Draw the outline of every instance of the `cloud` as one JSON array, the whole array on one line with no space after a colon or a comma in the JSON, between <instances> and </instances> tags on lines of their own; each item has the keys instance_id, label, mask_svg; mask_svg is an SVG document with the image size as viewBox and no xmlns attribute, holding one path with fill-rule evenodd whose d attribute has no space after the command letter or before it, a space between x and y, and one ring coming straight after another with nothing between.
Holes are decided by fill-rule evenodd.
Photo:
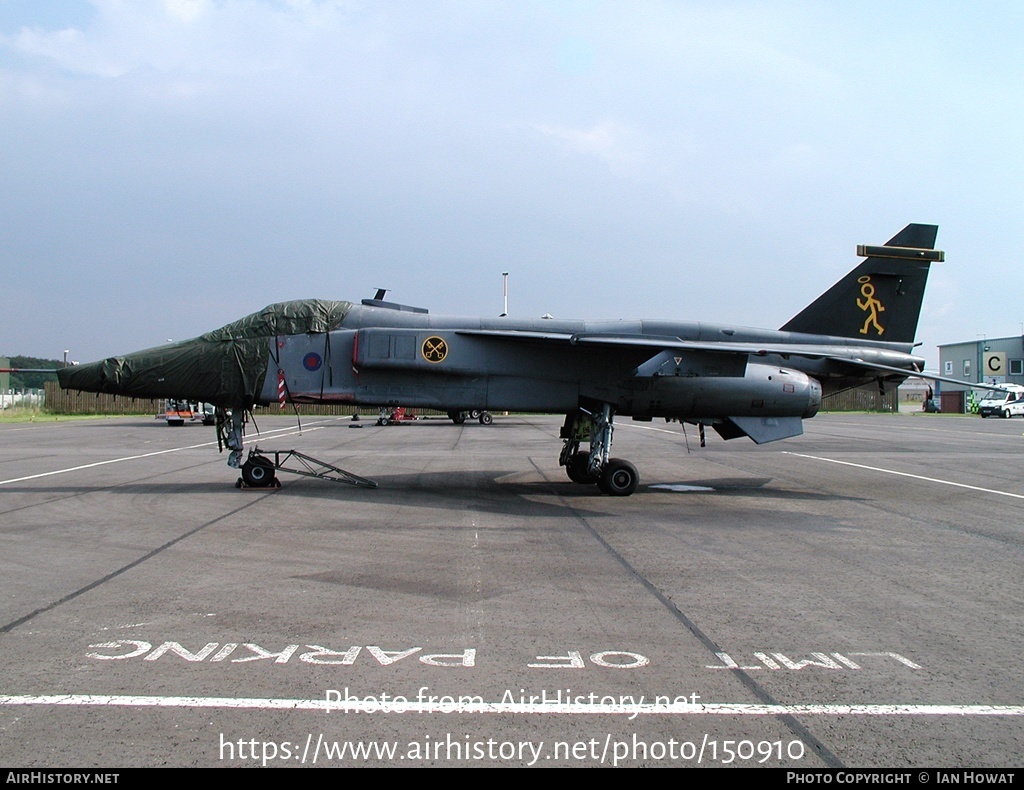
<instances>
[{"instance_id":1,"label":"cloud","mask_svg":"<svg viewBox=\"0 0 1024 790\"><path fill-rule=\"evenodd\" d=\"M473 310L473 282L485 268L514 269L518 305L535 291L538 312L578 313L576 288L545 288L557 271L568 281L613 281L628 269L643 273L588 297L588 312L636 314L699 311L696 317L776 324L793 308L794 287L823 259L840 271L854 242L881 242L908 220L941 222L943 237L960 227L959 248L982 254L991 281L1014 282L1020 244L1006 233L1022 200L1022 166L1013 112L1024 105L1010 68L1021 48L1012 36L1016 12L1000 9L994 19L951 7L914 17L890 4L594 2L330 2L322 0L104 0L77 4L39 0L0 20L0 175L9 209L0 218L10 269L70 285L66 303L110 301L108 313L122 309L110 292L89 291L94 272L107 270L151 306L202 331L210 315L184 317L178 304L161 304L160 274L173 266L196 272L224 302L223 316L290 296L350 296L364 269L416 287L417 299L437 310ZM713 264L716 283L759 283L762 272L773 272L760 297L738 302L734 287L643 289L641 282L682 282ZM948 320L970 314L966 290ZM999 258L985 252L998 240Z\"/></svg>"},{"instance_id":2,"label":"cloud","mask_svg":"<svg viewBox=\"0 0 1024 790\"><path fill-rule=\"evenodd\" d=\"M565 150L585 156L596 158L608 165L615 175L635 177L642 176L645 158L642 146L638 142L639 134L616 121L604 120L588 128L574 128L538 123L532 124L531 128L547 139L551 140Z\"/></svg>"},{"instance_id":3,"label":"cloud","mask_svg":"<svg viewBox=\"0 0 1024 790\"><path fill-rule=\"evenodd\" d=\"M344 46L345 16L343 4L294 2L278 4L249 0L226 0L217 4L202 0L93 0L95 14L84 26L47 30L41 27L24 27L11 40L12 49L24 56L47 59L69 74L116 79L136 70L150 70L154 75L199 74L229 78L293 67L308 60L313 53L324 52L330 43L336 48Z\"/></svg>"},{"instance_id":4,"label":"cloud","mask_svg":"<svg viewBox=\"0 0 1024 790\"><path fill-rule=\"evenodd\" d=\"M204 0L163 0L163 3L169 17L173 18L186 23L191 23L198 19L208 8L208 3Z\"/></svg>"}]
</instances>

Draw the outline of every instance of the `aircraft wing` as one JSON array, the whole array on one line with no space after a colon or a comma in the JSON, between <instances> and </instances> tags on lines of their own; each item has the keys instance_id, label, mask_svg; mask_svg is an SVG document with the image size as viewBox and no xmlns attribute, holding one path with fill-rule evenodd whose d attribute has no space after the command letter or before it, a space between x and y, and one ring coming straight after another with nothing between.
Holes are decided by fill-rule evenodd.
<instances>
[{"instance_id":1,"label":"aircraft wing","mask_svg":"<svg viewBox=\"0 0 1024 790\"><path fill-rule=\"evenodd\" d=\"M552 333L516 330L459 330L458 335L485 336L515 341L553 342L571 345L602 345L612 347L646 347L656 351L674 349L715 353L731 353L752 356L765 356L769 355L794 356L816 359L854 360L877 349L855 346L707 341L689 341L673 336L645 335L621 335L594 333ZM887 354L894 352L879 350Z\"/></svg>"},{"instance_id":2,"label":"aircraft wing","mask_svg":"<svg viewBox=\"0 0 1024 790\"><path fill-rule=\"evenodd\" d=\"M523 330L487 330L459 329L456 334L462 335L491 337L515 341L544 341L570 343L574 337L573 333L542 332Z\"/></svg>"},{"instance_id":3,"label":"aircraft wing","mask_svg":"<svg viewBox=\"0 0 1024 790\"><path fill-rule=\"evenodd\" d=\"M868 347L807 344L773 344L685 341L678 338L627 337L611 338L593 335L572 335L569 342L573 344L609 342L620 345L645 345L658 350L676 349L700 352L744 354L750 356L780 356L784 358L795 357L816 360L824 359L870 371L903 376L914 376L932 381L949 383L976 389L1011 390L1000 385L971 382L927 372L918 367L920 360L911 355L896 351Z\"/></svg>"},{"instance_id":4,"label":"aircraft wing","mask_svg":"<svg viewBox=\"0 0 1024 790\"><path fill-rule=\"evenodd\" d=\"M674 336L638 335L615 335L592 333L552 333L512 330L461 330L460 334L487 336L512 340L559 343L567 345L603 345L611 347L647 347L653 352L672 350L753 356L766 356L797 357L816 360L828 360L871 371L906 377L911 376L978 389L1010 390L1002 385L967 381L928 372L918 368L919 359L901 352L862 346L843 346L820 344L789 344L771 343L686 341ZM905 366L891 364L905 361Z\"/></svg>"},{"instance_id":5,"label":"aircraft wing","mask_svg":"<svg viewBox=\"0 0 1024 790\"><path fill-rule=\"evenodd\" d=\"M705 341L690 341L672 336L642 335L618 335L594 333L551 333L513 330L460 330L459 334L494 337L514 341L550 342L571 345L592 345L612 347L646 347L654 353L669 350L762 357L766 356L797 357L816 360L825 359L849 364L857 367L875 369L905 375L921 375L916 366L917 358L902 352L863 346ZM902 362L906 362L906 368L897 365Z\"/></svg>"},{"instance_id":6,"label":"aircraft wing","mask_svg":"<svg viewBox=\"0 0 1024 790\"><path fill-rule=\"evenodd\" d=\"M813 359L829 358L846 360L857 357L864 352L864 348L808 344L764 344L744 342L688 341L677 338L651 336L633 337L625 336L610 337L599 335L579 334L571 337L571 344L600 344L646 346L660 350L673 349L719 353L729 353L756 356L778 355L786 357L795 356Z\"/></svg>"}]
</instances>

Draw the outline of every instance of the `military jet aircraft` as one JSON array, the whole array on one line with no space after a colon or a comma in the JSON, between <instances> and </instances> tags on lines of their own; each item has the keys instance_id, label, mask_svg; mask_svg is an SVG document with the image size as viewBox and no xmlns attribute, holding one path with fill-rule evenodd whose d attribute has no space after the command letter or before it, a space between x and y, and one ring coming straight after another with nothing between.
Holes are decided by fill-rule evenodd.
<instances>
[{"instance_id":1,"label":"military jet aircraft","mask_svg":"<svg viewBox=\"0 0 1024 790\"><path fill-rule=\"evenodd\" d=\"M802 434L802 420L816 415L823 396L872 382L885 392L924 369L924 359L913 354L915 334L930 264L944 260L944 252L933 249L938 226L909 224L883 246L858 246L863 262L778 330L663 320L600 321L432 316L426 309L384 301L382 292L359 303L313 300L279 303L198 338L58 371L63 388L150 398L170 397L207 402L231 412L230 426L223 429L229 460L251 484L268 479L241 459L243 415L255 405L277 402L404 406L446 410L453 419L472 409L566 414L559 461L573 482L598 485L606 495L625 496L635 492L640 478L632 462L610 457L615 416L644 421L662 417L714 428L725 440L746 436L760 444Z\"/></svg>"}]
</instances>

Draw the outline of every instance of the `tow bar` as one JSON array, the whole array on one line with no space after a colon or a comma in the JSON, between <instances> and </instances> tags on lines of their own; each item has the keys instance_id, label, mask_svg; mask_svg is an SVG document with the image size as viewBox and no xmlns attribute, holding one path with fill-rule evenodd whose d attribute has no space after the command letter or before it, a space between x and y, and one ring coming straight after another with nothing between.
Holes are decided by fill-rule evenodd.
<instances>
[{"instance_id":1,"label":"tow bar","mask_svg":"<svg viewBox=\"0 0 1024 790\"><path fill-rule=\"evenodd\" d=\"M235 488L253 488L280 487L280 482L274 473L278 470L300 475L374 489L378 487L377 483L349 472L331 464L319 460L295 450L266 451L254 446L250 451L247 459L241 468L241 477L236 481ZM296 459L301 468L288 467L283 464Z\"/></svg>"}]
</instances>

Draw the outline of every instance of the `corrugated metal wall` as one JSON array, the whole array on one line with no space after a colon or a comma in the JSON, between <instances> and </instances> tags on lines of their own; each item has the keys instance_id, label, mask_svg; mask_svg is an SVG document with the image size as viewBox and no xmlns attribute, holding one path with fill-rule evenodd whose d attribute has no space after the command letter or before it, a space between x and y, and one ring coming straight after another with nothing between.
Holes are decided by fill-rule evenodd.
<instances>
[{"instance_id":1,"label":"corrugated metal wall","mask_svg":"<svg viewBox=\"0 0 1024 790\"><path fill-rule=\"evenodd\" d=\"M822 399L821 411L863 411L898 412L898 391L894 389L884 395L879 393L877 384L873 383L867 385L826 397Z\"/></svg>"}]
</instances>

